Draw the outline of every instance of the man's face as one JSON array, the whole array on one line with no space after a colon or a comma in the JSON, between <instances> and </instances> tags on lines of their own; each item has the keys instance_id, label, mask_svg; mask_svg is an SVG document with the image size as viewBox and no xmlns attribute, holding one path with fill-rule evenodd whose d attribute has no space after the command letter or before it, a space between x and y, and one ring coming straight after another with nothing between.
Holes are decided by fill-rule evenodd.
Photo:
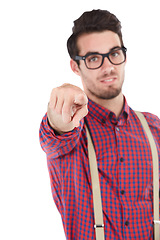
<instances>
[{"instance_id":1,"label":"man's face","mask_svg":"<svg viewBox=\"0 0 160 240\"><path fill-rule=\"evenodd\" d=\"M95 101L102 99L112 99L121 95L122 95L122 87L124 79L124 73L125 63L118 65L114 65L109 61L107 57L105 57L103 65L98 69L92 70L87 68L84 61L80 60L79 70L79 74L82 80L83 87L85 92L89 98ZM79 56L85 56L88 52L107 53L111 51L115 47L121 47L121 43L118 35L111 31L103 31L105 32L85 34L79 37L77 43L79 50Z\"/></svg>"}]
</instances>

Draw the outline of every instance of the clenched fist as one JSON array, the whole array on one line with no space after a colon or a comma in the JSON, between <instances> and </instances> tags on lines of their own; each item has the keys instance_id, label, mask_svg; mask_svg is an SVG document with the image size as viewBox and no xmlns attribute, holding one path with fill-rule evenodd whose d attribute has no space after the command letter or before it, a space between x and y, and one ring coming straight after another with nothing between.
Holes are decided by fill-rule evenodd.
<instances>
[{"instance_id":1,"label":"clenched fist","mask_svg":"<svg viewBox=\"0 0 160 240\"><path fill-rule=\"evenodd\" d=\"M73 130L74 128L79 126L80 120L86 116L88 112L87 103L88 103L88 99L86 95L83 90L76 86L69 84L64 84L61 86L53 89L50 97L50 101L49 101L47 114L49 122L52 128L58 132L60 134Z\"/></svg>"}]
</instances>

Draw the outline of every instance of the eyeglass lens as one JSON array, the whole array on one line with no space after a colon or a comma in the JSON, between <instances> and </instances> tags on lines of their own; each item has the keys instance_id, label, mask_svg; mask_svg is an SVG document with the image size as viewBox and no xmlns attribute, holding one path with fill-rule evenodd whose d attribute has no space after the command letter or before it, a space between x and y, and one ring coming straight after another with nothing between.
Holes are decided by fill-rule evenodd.
<instances>
[{"instance_id":1,"label":"eyeglass lens","mask_svg":"<svg viewBox=\"0 0 160 240\"><path fill-rule=\"evenodd\" d=\"M88 56L87 56L85 60L86 62L87 67L92 69L100 67L102 65L104 57L107 57L106 55L104 56L100 54L92 54ZM108 55L108 57L110 61L113 64L118 65L124 62L125 61L125 57L124 53L122 49L116 49L118 50L111 51Z\"/></svg>"}]
</instances>

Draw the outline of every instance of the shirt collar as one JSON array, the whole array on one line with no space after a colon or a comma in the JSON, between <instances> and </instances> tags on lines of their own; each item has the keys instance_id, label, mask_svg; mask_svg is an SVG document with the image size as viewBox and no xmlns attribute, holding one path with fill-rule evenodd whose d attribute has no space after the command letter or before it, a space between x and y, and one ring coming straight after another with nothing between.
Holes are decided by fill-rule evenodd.
<instances>
[{"instance_id":1,"label":"shirt collar","mask_svg":"<svg viewBox=\"0 0 160 240\"><path fill-rule=\"evenodd\" d=\"M130 109L127 103L125 96L124 97L124 106L121 114L120 115L118 119L117 120L115 114L111 111L105 108L89 99L88 104L88 108L90 116L91 115L99 121L104 124L104 123L111 122L112 124L119 125L123 125L128 122L129 118Z\"/></svg>"}]
</instances>

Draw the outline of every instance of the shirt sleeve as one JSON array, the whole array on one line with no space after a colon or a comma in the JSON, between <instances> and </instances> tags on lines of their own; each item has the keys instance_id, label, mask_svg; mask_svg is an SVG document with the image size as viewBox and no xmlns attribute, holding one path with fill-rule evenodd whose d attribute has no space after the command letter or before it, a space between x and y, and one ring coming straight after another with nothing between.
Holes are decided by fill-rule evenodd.
<instances>
[{"instance_id":1,"label":"shirt sleeve","mask_svg":"<svg viewBox=\"0 0 160 240\"><path fill-rule=\"evenodd\" d=\"M67 153L71 152L76 145L78 141L84 124L84 120L82 119L80 122L80 126L69 132L61 135L56 135L56 134L53 129L49 126L47 117L47 113L42 120L40 127L39 135L40 139L40 143L42 148L47 155L48 158L57 158L67 154Z\"/></svg>"}]
</instances>

